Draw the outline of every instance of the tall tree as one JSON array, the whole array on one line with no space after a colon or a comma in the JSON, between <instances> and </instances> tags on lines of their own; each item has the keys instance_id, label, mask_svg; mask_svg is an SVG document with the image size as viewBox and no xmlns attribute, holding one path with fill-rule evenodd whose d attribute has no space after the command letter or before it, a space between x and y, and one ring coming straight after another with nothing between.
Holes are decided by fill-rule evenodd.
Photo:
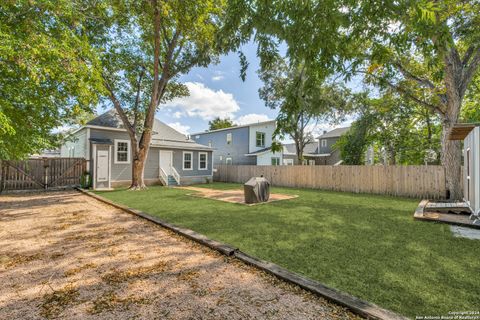
<instances>
[{"instance_id":1,"label":"tall tree","mask_svg":"<svg viewBox=\"0 0 480 320\"><path fill-rule=\"evenodd\" d=\"M143 176L145 163L150 145L155 113L161 103L169 99L188 94L187 88L176 81L177 77L196 66L205 66L216 61L218 55L223 52L218 30L222 20L223 0L208 0L200 2L192 0L181 0L161 1L157 0L143 1L124 0L114 2L104 1L103 6L95 5L91 10L98 10L87 29L87 35L90 41L95 44L102 64L101 72L108 99L119 115L130 137L132 148L132 180L130 188L133 190L145 188Z\"/></svg>"},{"instance_id":2,"label":"tall tree","mask_svg":"<svg viewBox=\"0 0 480 320\"><path fill-rule=\"evenodd\" d=\"M73 2L65 0L51 1L14 1L9 0L0 2L0 159L11 159L22 158L45 149L54 147L57 142L57 137L51 130L74 121L83 112L90 112L97 99L97 93L101 91L100 76L96 68L99 62L87 40L78 34L76 27L85 21L86 17L82 9Z\"/></svg>"},{"instance_id":3,"label":"tall tree","mask_svg":"<svg viewBox=\"0 0 480 320\"><path fill-rule=\"evenodd\" d=\"M382 1L382 9L378 12L373 9L376 3L362 3L359 8L350 8L360 14L354 17L352 10L353 34L368 44L367 58L369 66L366 72L368 78L378 84L392 88L405 97L429 109L440 117L442 125L442 144L441 163L445 166L447 188L450 193L450 198L461 199L461 142L448 140L448 135L454 124L459 120L465 95L480 65L480 5L479 1L423 0L421 1L390 1L386 4ZM374 18L372 25L369 18Z\"/></svg>"},{"instance_id":4,"label":"tall tree","mask_svg":"<svg viewBox=\"0 0 480 320\"><path fill-rule=\"evenodd\" d=\"M259 72L260 79L264 82L264 86L258 90L267 107L279 110L275 135L280 137L289 136L294 142L299 163L303 163L303 155L306 145L315 140L308 128L320 119L337 119L347 111L349 105L348 100L348 90L341 86L333 84L327 84L308 77L305 64L294 64L277 56L275 63L266 64Z\"/></svg>"},{"instance_id":5,"label":"tall tree","mask_svg":"<svg viewBox=\"0 0 480 320\"><path fill-rule=\"evenodd\" d=\"M215 130L219 129L228 128L235 126L234 122L231 119L227 118L223 119L219 117L216 117L216 118L210 121L209 122L209 130Z\"/></svg>"}]
</instances>

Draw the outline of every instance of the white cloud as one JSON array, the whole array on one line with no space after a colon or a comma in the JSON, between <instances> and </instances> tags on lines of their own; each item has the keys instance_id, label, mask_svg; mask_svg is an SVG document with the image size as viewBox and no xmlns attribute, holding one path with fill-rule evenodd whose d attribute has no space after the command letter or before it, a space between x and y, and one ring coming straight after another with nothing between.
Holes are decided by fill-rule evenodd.
<instances>
[{"instance_id":1,"label":"white cloud","mask_svg":"<svg viewBox=\"0 0 480 320\"><path fill-rule=\"evenodd\" d=\"M179 132L184 134L187 135L190 128L190 126L186 125L182 125L182 124L178 122L173 122L175 123L168 123L167 125L171 127Z\"/></svg>"},{"instance_id":2,"label":"white cloud","mask_svg":"<svg viewBox=\"0 0 480 320\"><path fill-rule=\"evenodd\" d=\"M224 79L225 78L224 75L225 73L221 71L218 71L218 70L214 72L215 75L211 77L212 81L219 81Z\"/></svg>"},{"instance_id":3,"label":"white cloud","mask_svg":"<svg viewBox=\"0 0 480 320\"><path fill-rule=\"evenodd\" d=\"M199 117L205 120L210 120L216 117L226 118L227 117L233 117L233 114L241 109L231 93L227 93L222 90L215 91L207 87L202 83L194 82L187 82L184 84L188 87L190 94L189 96L175 99L165 105L164 108L170 108L177 109L179 113L176 115L184 114L191 117Z\"/></svg>"},{"instance_id":4,"label":"white cloud","mask_svg":"<svg viewBox=\"0 0 480 320\"><path fill-rule=\"evenodd\" d=\"M271 120L267 115L263 114L258 114L252 113L250 114L244 115L234 120L234 122L240 125L248 124L253 123L262 122L266 121Z\"/></svg>"},{"instance_id":5,"label":"white cloud","mask_svg":"<svg viewBox=\"0 0 480 320\"><path fill-rule=\"evenodd\" d=\"M180 118L185 114L182 112L177 111L178 112L174 112L172 115L173 118L178 119Z\"/></svg>"}]
</instances>

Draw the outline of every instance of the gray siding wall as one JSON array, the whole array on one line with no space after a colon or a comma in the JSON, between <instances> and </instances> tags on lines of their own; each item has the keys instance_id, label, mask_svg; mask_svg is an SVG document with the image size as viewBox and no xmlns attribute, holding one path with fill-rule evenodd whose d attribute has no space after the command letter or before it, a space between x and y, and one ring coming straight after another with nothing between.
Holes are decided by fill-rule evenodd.
<instances>
[{"instance_id":1,"label":"gray siding wall","mask_svg":"<svg viewBox=\"0 0 480 320\"><path fill-rule=\"evenodd\" d=\"M233 128L216 132L210 132L192 135L192 137L197 143L205 145L211 145L211 147L215 149L213 152L213 165L225 164L225 162L227 157L232 157L232 165L256 165L256 157L247 157L244 155L249 153L249 127L243 127L241 128ZM232 143L227 145L227 134L232 133Z\"/></svg>"},{"instance_id":2,"label":"gray siding wall","mask_svg":"<svg viewBox=\"0 0 480 320\"><path fill-rule=\"evenodd\" d=\"M86 158L87 138L87 131L84 127L73 135L67 138L67 140L62 145L60 149L60 157L81 157ZM73 155L72 153L73 150Z\"/></svg>"},{"instance_id":3,"label":"gray siding wall","mask_svg":"<svg viewBox=\"0 0 480 320\"><path fill-rule=\"evenodd\" d=\"M193 161L192 170L183 170L183 150L173 150L173 166L182 177L197 176L212 176L212 152L207 152L207 170L199 170L199 152L203 151L196 151L184 150L193 153Z\"/></svg>"},{"instance_id":4,"label":"gray siding wall","mask_svg":"<svg viewBox=\"0 0 480 320\"><path fill-rule=\"evenodd\" d=\"M173 151L173 165L182 178L185 177L195 177L212 176L212 152L207 152L208 161L207 170L198 170L198 161L199 157L198 153L203 151L193 151L193 170L183 170L183 150L175 149L163 149L152 147L149 151L146 162L144 175L145 179L159 179L159 154L160 150L169 150ZM118 181L131 180L132 174L131 160L130 164L114 164L114 146L112 146L111 177L112 181ZM111 139L113 143L115 139L129 140L129 136L126 132L91 129L90 138L105 139ZM203 177L201 182L205 182Z\"/></svg>"},{"instance_id":5,"label":"gray siding wall","mask_svg":"<svg viewBox=\"0 0 480 320\"><path fill-rule=\"evenodd\" d=\"M338 141L339 137L331 137L333 138L320 139L320 143L319 152L323 154L326 153L332 153L333 149L332 148L333 145ZM321 140L327 140L327 147L322 147Z\"/></svg>"}]
</instances>

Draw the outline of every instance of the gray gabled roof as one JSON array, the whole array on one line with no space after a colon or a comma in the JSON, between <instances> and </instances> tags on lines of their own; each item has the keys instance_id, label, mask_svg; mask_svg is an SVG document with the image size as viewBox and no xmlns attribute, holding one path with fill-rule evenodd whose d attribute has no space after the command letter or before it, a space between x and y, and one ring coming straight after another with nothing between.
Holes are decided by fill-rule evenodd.
<instances>
[{"instance_id":1,"label":"gray gabled roof","mask_svg":"<svg viewBox=\"0 0 480 320\"><path fill-rule=\"evenodd\" d=\"M304 150L304 154L314 154L318 153L318 144L317 142L313 142L305 145ZM285 144L283 145L284 149L284 153L291 154L296 154L296 147L294 143L289 143L291 144Z\"/></svg>"},{"instance_id":2,"label":"gray gabled roof","mask_svg":"<svg viewBox=\"0 0 480 320\"><path fill-rule=\"evenodd\" d=\"M318 139L323 139L328 138L339 137L347 132L350 128L351 127L340 127L342 128L337 128L330 131L318 137Z\"/></svg>"},{"instance_id":3,"label":"gray gabled roof","mask_svg":"<svg viewBox=\"0 0 480 320\"><path fill-rule=\"evenodd\" d=\"M214 150L210 147L199 144L194 141L188 139L186 135L182 134L158 119L154 119L153 132L151 145L158 147L168 147L182 149L189 149ZM116 129L125 129L122 121L120 117L114 109L111 109L88 122L87 125Z\"/></svg>"}]
</instances>

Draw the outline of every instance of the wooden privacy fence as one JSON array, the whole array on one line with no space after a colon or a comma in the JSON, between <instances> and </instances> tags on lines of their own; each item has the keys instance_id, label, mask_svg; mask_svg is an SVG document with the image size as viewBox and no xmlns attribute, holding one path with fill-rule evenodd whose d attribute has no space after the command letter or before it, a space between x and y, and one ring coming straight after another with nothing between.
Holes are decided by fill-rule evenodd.
<instances>
[{"instance_id":1,"label":"wooden privacy fence","mask_svg":"<svg viewBox=\"0 0 480 320\"><path fill-rule=\"evenodd\" d=\"M438 199L446 197L445 171L443 166L311 166L246 166L218 165L214 174L214 181L242 183L246 182L249 178L262 175L270 181L272 185L289 187L310 188L348 192L381 194L410 197Z\"/></svg>"},{"instance_id":2,"label":"wooden privacy fence","mask_svg":"<svg viewBox=\"0 0 480 320\"><path fill-rule=\"evenodd\" d=\"M81 184L81 178L86 170L86 160L83 158L44 158L40 159L16 160L1 161L0 172L1 177L0 182L0 192L12 190L30 190L69 187L77 186Z\"/></svg>"}]
</instances>

